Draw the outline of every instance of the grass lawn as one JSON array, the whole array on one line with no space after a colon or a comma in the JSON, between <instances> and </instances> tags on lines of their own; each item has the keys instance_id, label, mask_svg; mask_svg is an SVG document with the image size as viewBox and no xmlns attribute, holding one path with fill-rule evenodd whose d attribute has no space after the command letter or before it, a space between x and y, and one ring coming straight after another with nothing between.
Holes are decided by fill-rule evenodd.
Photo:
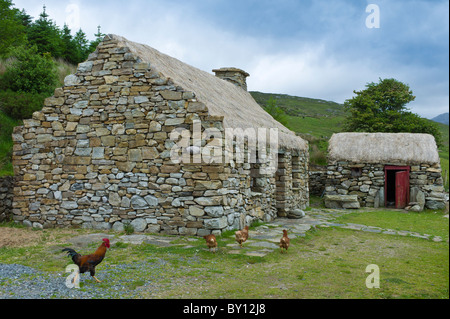
<instances>
[{"instance_id":1,"label":"grass lawn","mask_svg":"<svg viewBox=\"0 0 450 319\"><path fill-rule=\"evenodd\" d=\"M413 231L422 234L427 234L435 236L439 236L446 240L449 240L449 225L448 220L444 219L442 212L438 212L431 210L426 210L420 213L414 212L407 212L403 210L379 210L381 211L365 212L357 212L350 214L343 215L337 219L337 222L342 223L350 223L374 226L396 230Z\"/></svg>"},{"instance_id":2,"label":"grass lawn","mask_svg":"<svg viewBox=\"0 0 450 319\"><path fill-rule=\"evenodd\" d=\"M180 267L178 270L183 282L190 282L189 286L182 290L172 285L163 294L163 298L262 298L266 299L279 298L335 299L362 298L376 299L381 298L448 298L448 244L438 244L411 238L392 238L392 236L366 233L357 233L347 230L330 228L320 230L304 239L294 240L288 254L273 253L261 259L257 258L231 257L226 254L209 255L203 254L198 262L187 269ZM368 289L364 283L368 275L365 271L368 264L377 264L380 269L380 289Z\"/></svg>"},{"instance_id":3,"label":"grass lawn","mask_svg":"<svg viewBox=\"0 0 450 319\"><path fill-rule=\"evenodd\" d=\"M309 231L306 236L293 239L288 254L282 254L277 250L262 258L230 254L227 244L235 242L231 231L218 238L219 250L215 255L207 250L203 238L193 238L179 237L178 243L191 246L158 247L150 244L134 245L119 242L112 246L103 262L97 268L97 275L101 277L105 268L144 263L151 266L124 271L109 281L123 281L127 289L137 292L140 298L182 298L186 299L253 298L258 299L281 298L345 299L350 298L376 299L395 298L449 298L449 245L447 241L438 242L417 238L357 231L330 227ZM60 229L32 230L7 226L0 227L0 234L13 231L21 241L0 248L0 259L2 263L17 263L48 271L61 272L70 261L59 249L68 245L68 238L93 231ZM351 214L340 218L341 222L367 223L367 225L420 232L438 235L448 239L448 221L439 213L403 214L393 211L377 211L370 213ZM366 267L370 264L376 264L380 270L380 288L366 288ZM98 243L93 243L90 247L81 249L82 253L94 251ZM97 284L87 279L81 289ZM108 280L99 285L108 287Z\"/></svg>"}]
</instances>

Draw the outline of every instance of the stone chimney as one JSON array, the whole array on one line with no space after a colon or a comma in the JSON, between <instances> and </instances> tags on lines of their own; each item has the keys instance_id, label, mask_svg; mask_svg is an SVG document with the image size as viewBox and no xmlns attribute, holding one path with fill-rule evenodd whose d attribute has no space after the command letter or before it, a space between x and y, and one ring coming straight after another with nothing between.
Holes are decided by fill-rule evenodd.
<instances>
[{"instance_id":1,"label":"stone chimney","mask_svg":"<svg viewBox=\"0 0 450 319\"><path fill-rule=\"evenodd\" d=\"M248 73L240 69L232 67L224 67L226 68L222 68L213 70L216 76L222 79L232 83L237 86L240 87L246 91L247 91L247 87L246 78L250 76L249 75Z\"/></svg>"}]
</instances>

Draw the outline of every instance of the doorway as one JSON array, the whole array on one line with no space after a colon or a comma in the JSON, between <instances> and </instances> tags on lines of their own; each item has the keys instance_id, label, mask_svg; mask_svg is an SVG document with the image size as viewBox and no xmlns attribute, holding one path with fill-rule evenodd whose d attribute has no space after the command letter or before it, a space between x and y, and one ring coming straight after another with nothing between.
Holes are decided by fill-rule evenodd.
<instances>
[{"instance_id":1,"label":"doorway","mask_svg":"<svg viewBox=\"0 0 450 319\"><path fill-rule=\"evenodd\" d=\"M389 207L402 208L406 207L409 202L409 178L410 166L385 166L385 207Z\"/></svg>"},{"instance_id":2,"label":"doorway","mask_svg":"<svg viewBox=\"0 0 450 319\"><path fill-rule=\"evenodd\" d=\"M276 206L278 214L278 217L286 217L288 209L288 196L287 191L291 188L291 184L289 184L291 180L290 175L287 174L288 170L288 163L286 154L282 153L278 153L278 168L275 175L276 188L275 192Z\"/></svg>"}]
</instances>

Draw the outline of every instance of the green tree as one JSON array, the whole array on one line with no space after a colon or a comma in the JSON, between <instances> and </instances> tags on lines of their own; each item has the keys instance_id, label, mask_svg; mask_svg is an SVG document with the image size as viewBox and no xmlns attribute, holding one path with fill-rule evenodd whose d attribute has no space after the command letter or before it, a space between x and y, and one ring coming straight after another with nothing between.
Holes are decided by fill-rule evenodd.
<instances>
[{"instance_id":1,"label":"green tree","mask_svg":"<svg viewBox=\"0 0 450 319\"><path fill-rule=\"evenodd\" d=\"M442 137L437 125L410 112L406 107L408 103L415 100L413 93L408 85L394 79L380 79L380 83L368 83L365 90L353 92L357 95L352 98L345 101L344 106L347 110L349 114L344 123L343 131L368 132L396 132L425 133L432 134L435 138L439 146L442 141Z\"/></svg>"},{"instance_id":2,"label":"green tree","mask_svg":"<svg viewBox=\"0 0 450 319\"><path fill-rule=\"evenodd\" d=\"M101 43L105 35L101 31L101 26L98 26L98 32L95 34L93 35L97 38L95 40L90 42L89 46L89 50L90 52L94 52L99 44Z\"/></svg>"},{"instance_id":3,"label":"green tree","mask_svg":"<svg viewBox=\"0 0 450 319\"><path fill-rule=\"evenodd\" d=\"M23 8L22 10L17 13L17 16L21 23L25 28L29 28L32 24L33 23L32 18L30 15L29 16Z\"/></svg>"},{"instance_id":4,"label":"green tree","mask_svg":"<svg viewBox=\"0 0 450 319\"><path fill-rule=\"evenodd\" d=\"M28 39L31 45L36 45L39 53L50 53L52 57L61 57L63 45L61 37L61 32L54 22L51 20L46 12L46 8L44 5L43 11L40 15L39 19L34 22L30 27L28 31Z\"/></svg>"},{"instance_id":5,"label":"green tree","mask_svg":"<svg viewBox=\"0 0 450 319\"><path fill-rule=\"evenodd\" d=\"M277 121L287 127L288 127L288 119L286 114L281 108L277 106L277 103L275 99L271 97L267 102L267 106L263 109L268 113Z\"/></svg>"},{"instance_id":6,"label":"green tree","mask_svg":"<svg viewBox=\"0 0 450 319\"><path fill-rule=\"evenodd\" d=\"M81 30L83 29L79 29L79 31L75 34L74 41L76 47L77 63L85 61L90 53L89 48L89 42L86 37L86 34Z\"/></svg>"},{"instance_id":7,"label":"green tree","mask_svg":"<svg viewBox=\"0 0 450 319\"><path fill-rule=\"evenodd\" d=\"M26 38L25 28L22 24L22 22L19 17L20 13L18 9L12 8L12 4L11 0L0 0L0 58L5 57L8 53L10 47L14 47L20 45L24 43Z\"/></svg>"},{"instance_id":8,"label":"green tree","mask_svg":"<svg viewBox=\"0 0 450 319\"><path fill-rule=\"evenodd\" d=\"M78 50L77 45L71 34L71 31L67 25L68 24L64 24L64 26L61 35L63 47L62 48L62 58L68 62L75 64L79 63Z\"/></svg>"}]
</instances>

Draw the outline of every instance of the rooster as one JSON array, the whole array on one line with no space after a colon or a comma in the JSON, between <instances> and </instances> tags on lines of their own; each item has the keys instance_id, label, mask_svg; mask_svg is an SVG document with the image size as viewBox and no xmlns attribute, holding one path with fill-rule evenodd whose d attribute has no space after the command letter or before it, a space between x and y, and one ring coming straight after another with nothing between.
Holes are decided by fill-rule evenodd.
<instances>
[{"instance_id":1,"label":"rooster","mask_svg":"<svg viewBox=\"0 0 450 319\"><path fill-rule=\"evenodd\" d=\"M217 241L215 235L211 234L209 235L203 236L203 237L206 241L206 243L209 249L210 252L211 250L212 248L213 250L214 254L217 247Z\"/></svg>"},{"instance_id":2,"label":"rooster","mask_svg":"<svg viewBox=\"0 0 450 319\"><path fill-rule=\"evenodd\" d=\"M287 233L287 230L283 230L283 236L280 240L280 245L279 243L281 253L283 252L283 248L284 248L286 252L286 254L290 244L290 240Z\"/></svg>"},{"instance_id":3,"label":"rooster","mask_svg":"<svg viewBox=\"0 0 450 319\"><path fill-rule=\"evenodd\" d=\"M243 247L242 245L248 238L248 233L249 227L247 226L245 226L244 229L235 232L235 236L236 240L239 244L241 248Z\"/></svg>"},{"instance_id":4,"label":"rooster","mask_svg":"<svg viewBox=\"0 0 450 319\"><path fill-rule=\"evenodd\" d=\"M82 256L74 250L70 248L65 248L61 251L68 253L68 256L70 256L75 264L79 267L79 273L84 273L89 271L91 276L99 283L102 282L95 277L95 267L104 259L107 249L110 248L110 242L108 238L104 238L102 243L93 254L87 255ZM77 278L75 276L74 283ZM79 274L75 275L78 276Z\"/></svg>"}]
</instances>

